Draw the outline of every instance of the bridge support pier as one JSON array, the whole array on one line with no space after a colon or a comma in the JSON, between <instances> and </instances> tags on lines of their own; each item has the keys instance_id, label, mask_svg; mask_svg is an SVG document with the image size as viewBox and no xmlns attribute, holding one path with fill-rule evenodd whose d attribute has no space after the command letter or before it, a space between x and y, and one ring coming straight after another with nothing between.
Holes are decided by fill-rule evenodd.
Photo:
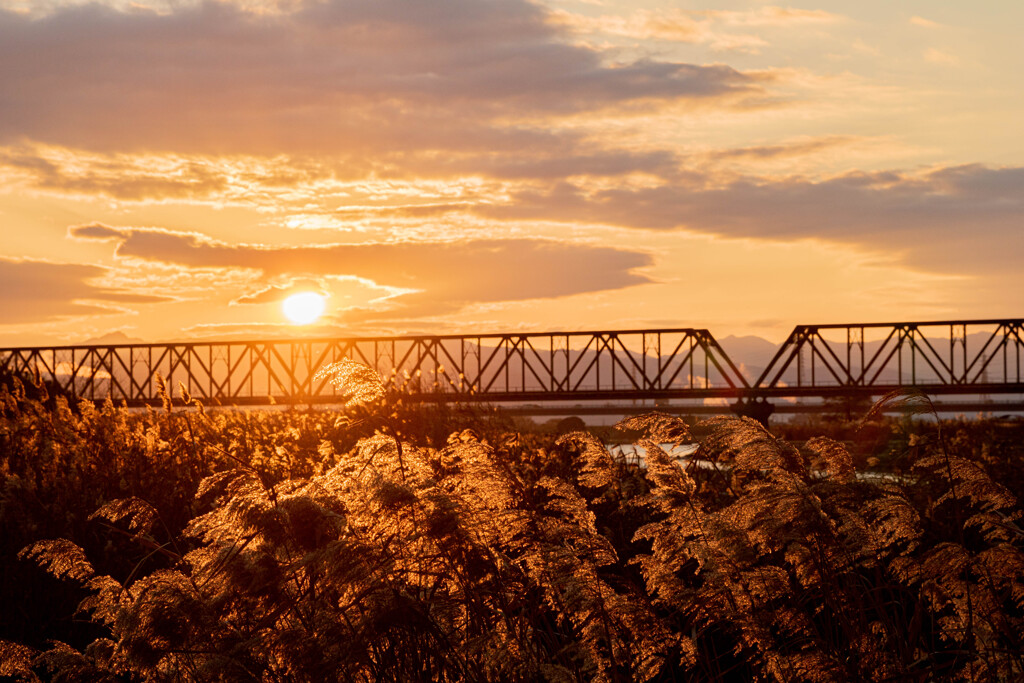
<instances>
[{"instance_id":1,"label":"bridge support pier","mask_svg":"<svg viewBox=\"0 0 1024 683\"><path fill-rule=\"evenodd\" d=\"M740 398L730 406L733 413L739 416L752 418L767 428L769 418L775 409L774 405L764 398L756 398L746 399Z\"/></svg>"}]
</instances>

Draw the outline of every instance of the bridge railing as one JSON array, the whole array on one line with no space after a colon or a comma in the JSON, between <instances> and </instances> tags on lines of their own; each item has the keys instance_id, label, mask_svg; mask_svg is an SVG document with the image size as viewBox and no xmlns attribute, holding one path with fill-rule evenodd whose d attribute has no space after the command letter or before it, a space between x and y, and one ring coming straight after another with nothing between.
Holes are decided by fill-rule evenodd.
<instances>
[{"instance_id":1,"label":"bridge railing","mask_svg":"<svg viewBox=\"0 0 1024 683\"><path fill-rule=\"evenodd\" d=\"M134 406L160 402L160 379L175 392L179 384L195 397L222 405L276 402L330 402L340 400L344 390L315 375L320 368L346 358L370 365L389 383L419 400L542 400L604 398L652 398L674 396L730 396L749 387L746 380L707 330L682 327L678 329L329 339L202 342L0 349L0 370L41 376L70 394L91 399L111 398Z\"/></svg>"}]
</instances>

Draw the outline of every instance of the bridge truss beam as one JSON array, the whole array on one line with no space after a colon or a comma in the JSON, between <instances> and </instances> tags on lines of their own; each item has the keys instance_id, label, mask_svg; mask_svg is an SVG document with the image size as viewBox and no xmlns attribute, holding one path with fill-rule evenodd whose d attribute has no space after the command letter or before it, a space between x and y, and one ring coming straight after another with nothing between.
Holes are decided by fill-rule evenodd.
<instances>
[{"instance_id":1,"label":"bridge truss beam","mask_svg":"<svg viewBox=\"0 0 1024 683\"><path fill-rule=\"evenodd\" d=\"M179 386L209 405L323 404L343 401L344 391L315 376L320 368L346 358L367 364L412 401L552 403L565 401L630 403L687 399L728 399L741 409L771 410L763 405L767 399L876 397L898 388L915 387L933 396L956 395L962 405L989 405L993 394L1024 396L1024 319L797 326L755 383L750 383L707 330L691 328L644 330L290 340L203 342L0 349L0 371L40 376L66 393L91 400L111 399L134 407L161 403L161 379L180 398Z\"/></svg>"},{"instance_id":2,"label":"bridge truss beam","mask_svg":"<svg viewBox=\"0 0 1024 683\"><path fill-rule=\"evenodd\" d=\"M914 387L928 394L943 395L986 395L1024 392L1024 341L1021 336L1024 319L888 323L848 325L799 325L792 332L753 386L753 391L760 397L787 396L878 396L899 388Z\"/></svg>"},{"instance_id":3,"label":"bridge truss beam","mask_svg":"<svg viewBox=\"0 0 1024 683\"><path fill-rule=\"evenodd\" d=\"M342 400L344 391L315 376L320 368L343 359L357 360L375 369L387 383L418 401L492 401L623 400L732 397L750 388L747 381L706 329L678 329L298 340L284 340L0 349L0 371L37 375L69 394L93 400L110 399L133 406L160 404L162 379L173 392L180 384L191 396L213 405L252 405L274 403L330 403Z\"/></svg>"}]
</instances>

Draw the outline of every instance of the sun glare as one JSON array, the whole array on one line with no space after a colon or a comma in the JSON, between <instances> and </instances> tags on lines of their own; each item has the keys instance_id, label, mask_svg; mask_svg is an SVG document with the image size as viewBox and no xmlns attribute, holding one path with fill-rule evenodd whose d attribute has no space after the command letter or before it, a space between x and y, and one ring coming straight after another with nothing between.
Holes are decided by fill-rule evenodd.
<instances>
[{"instance_id":1,"label":"sun glare","mask_svg":"<svg viewBox=\"0 0 1024 683\"><path fill-rule=\"evenodd\" d=\"M283 301L282 308L284 314L292 323L302 325L313 323L323 314L326 305L325 298L321 295L314 292L303 292L291 296Z\"/></svg>"}]
</instances>

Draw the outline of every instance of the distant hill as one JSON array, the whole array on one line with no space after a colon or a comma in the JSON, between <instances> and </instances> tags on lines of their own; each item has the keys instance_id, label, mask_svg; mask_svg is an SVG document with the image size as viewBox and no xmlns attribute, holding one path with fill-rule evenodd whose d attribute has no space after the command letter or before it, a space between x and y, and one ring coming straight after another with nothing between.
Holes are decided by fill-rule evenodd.
<instances>
[{"instance_id":1,"label":"distant hill","mask_svg":"<svg viewBox=\"0 0 1024 683\"><path fill-rule=\"evenodd\" d=\"M743 373L749 382L754 382L759 377L781 345L774 343L759 337L750 335L739 337L731 335L717 341L729 357Z\"/></svg>"},{"instance_id":2,"label":"distant hill","mask_svg":"<svg viewBox=\"0 0 1024 683\"><path fill-rule=\"evenodd\" d=\"M103 335L85 340L81 345L106 345L110 346L147 343L145 340L138 338L129 336L121 331L115 331Z\"/></svg>"}]
</instances>

